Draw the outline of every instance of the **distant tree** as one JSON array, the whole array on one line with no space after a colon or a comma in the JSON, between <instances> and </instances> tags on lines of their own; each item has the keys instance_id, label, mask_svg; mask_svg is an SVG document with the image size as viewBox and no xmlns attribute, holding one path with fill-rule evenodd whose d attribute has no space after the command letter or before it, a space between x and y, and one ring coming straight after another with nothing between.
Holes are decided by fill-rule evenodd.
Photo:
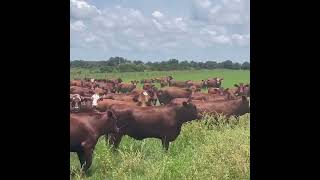
<instances>
[{"instance_id":1,"label":"distant tree","mask_svg":"<svg viewBox=\"0 0 320 180\"><path fill-rule=\"evenodd\" d=\"M231 60L227 60L223 62L222 61L223 67L223 68L228 69L232 69L233 67L233 62Z\"/></svg>"},{"instance_id":2,"label":"distant tree","mask_svg":"<svg viewBox=\"0 0 320 180\"><path fill-rule=\"evenodd\" d=\"M250 69L250 63L249 62L245 62L241 65L241 69L248 70Z\"/></svg>"},{"instance_id":3,"label":"distant tree","mask_svg":"<svg viewBox=\"0 0 320 180\"><path fill-rule=\"evenodd\" d=\"M231 68L237 70L241 69L241 64L237 62L233 64L233 68Z\"/></svg>"}]
</instances>

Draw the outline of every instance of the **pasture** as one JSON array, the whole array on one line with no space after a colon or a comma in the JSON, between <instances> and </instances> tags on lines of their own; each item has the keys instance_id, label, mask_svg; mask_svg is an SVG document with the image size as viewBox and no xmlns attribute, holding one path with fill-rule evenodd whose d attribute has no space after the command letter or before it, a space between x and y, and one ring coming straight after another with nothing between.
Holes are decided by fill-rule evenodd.
<instances>
[{"instance_id":1,"label":"pasture","mask_svg":"<svg viewBox=\"0 0 320 180\"><path fill-rule=\"evenodd\" d=\"M105 141L105 137L101 137L95 148L92 166L86 176L81 176L79 161L75 153L70 153L70 179L143 179L147 180L156 179L250 179L250 114L245 114L238 120L232 118L227 124L224 117L220 117L218 121L208 116L199 121L194 121L183 124L181 132L177 139L171 143L168 152L163 151L160 139L146 139L141 141L135 140L127 136L123 138L118 149L113 152ZM71 69L70 75L71 79L88 77L95 78L105 78L120 77L126 82L133 80L140 80L144 78L148 78L171 75L177 80L199 80L206 79L210 77L224 77L222 85L224 88L233 87L233 84L241 82L246 83L250 83L250 71L240 70L213 70L177 71L113 73L100 73L82 69Z\"/></svg>"},{"instance_id":2,"label":"pasture","mask_svg":"<svg viewBox=\"0 0 320 180\"><path fill-rule=\"evenodd\" d=\"M85 69L79 69L73 68L70 72L70 79L72 80L75 78L83 78L87 77L94 78L112 78L119 77L123 79L123 81L128 82L132 80L140 80L144 78L150 78L162 76L166 76L171 75L174 79L179 80L199 80L206 79L210 77L223 77L224 79L222 86L226 88L233 87L234 84L239 82L248 83L250 82L250 71L246 70L230 70L226 69L208 70L201 70L179 71L163 71L141 72L136 72L114 73L100 73L92 71ZM141 87L141 85L139 82L138 86Z\"/></svg>"}]
</instances>

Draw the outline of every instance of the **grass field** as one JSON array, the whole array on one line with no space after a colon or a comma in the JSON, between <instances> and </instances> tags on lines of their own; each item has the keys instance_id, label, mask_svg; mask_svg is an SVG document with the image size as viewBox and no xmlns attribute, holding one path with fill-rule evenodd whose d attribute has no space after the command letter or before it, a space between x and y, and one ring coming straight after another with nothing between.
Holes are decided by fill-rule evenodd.
<instances>
[{"instance_id":1,"label":"grass field","mask_svg":"<svg viewBox=\"0 0 320 180\"><path fill-rule=\"evenodd\" d=\"M241 116L239 121L232 119L230 123L225 123L225 119L222 116L217 123L212 117L207 117L200 121L194 121L183 125L181 133L175 141L171 143L167 153L163 151L160 139L146 139L142 141L135 140L127 136L123 138L118 150L113 152L106 143L104 137L101 137L94 152L93 163L87 175L82 177L79 172L80 166L79 162L75 153L70 153L70 163L71 179L142 179L148 180L159 179L163 180L172 179L238 179L250 179L250 114ZM232 87L234 83L243 82L250 82L250 71L228 70L215 70L213 71L192 71L158 72L120 73L108 74L108 77L121 77L124 81L137 80L159 76L171 75L178 80L199 80L211 77L224 77L223 87ZM71 79L78 77L83 77L104 78L105 74L88 72L81 70L71 69ZM78 71L82 71L80 75Z\"/></svg>"},{"instance_id":2,"label":"grass field","mask_svg":"<svg viewBox=\"0 0 320 180\"><path fill-rule=\"evenodd\" d=\"M71 79L78 78L90 77L95 78L105 78L120 77L126 82L133 80L140 80L144 78L150 78L162 76L166 76L171 75L174 79L179 80L195 80L199 81L203 79L206 79L210 77L223 77L224 79L223 83L223 87L228 88L233 87L233 84L241 82L246 83L250 82L250 71L246 70L229 70L225 69L209 70L204 70L182 71L162 71L142 72L138 72L116 73L99 73L91 72L85 69L71 69L70 76Z\"/></svg>"}]
</instances>

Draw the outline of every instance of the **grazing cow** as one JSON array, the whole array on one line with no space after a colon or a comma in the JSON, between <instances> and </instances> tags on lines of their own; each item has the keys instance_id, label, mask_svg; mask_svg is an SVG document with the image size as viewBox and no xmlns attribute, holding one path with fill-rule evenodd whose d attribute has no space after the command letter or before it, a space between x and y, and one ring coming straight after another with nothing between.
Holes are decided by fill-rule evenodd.
<instances>
[{"instance_id":1,"label":"grazing cow","mask_svg":"<svg viewBox=\"0 0 320 180\"><path fill-rule=\"evenodd\" d=\"M86 88L82 87L75 86L71 86L70 89L70 94L78 94L82 96L90 96L94 94L94 91L91 89Z\"/></svg>"},{"instance_id":2,"label":"grazing cow","mask_svg":"<svg viewBox=\"0 0 320 180\"><path fill-rule=\"evenodd\" d=\"M117 126L122 128L118 133L109 134L109 143L113 145L116 149L121 141L122 136L127 135L137 140L141 140L147 138L156 138L161 139L163 148L167 151L169 147L169 143L173 141L177 138L180 133L182 124L187 121L190 121L198 118L197 110L196 106L189 102L183 102L182 106L140 107L136 107L125 105L112 105L111 108L116 114L119 118L117 122Z\"/></svg>"},{"instance_id":3,"label":"grazing cow","mask_svg":"<svg viewBox=\"0 0 320 180\"><path fill-rule=\"evenodd\" d=\"M225 79L221 78L214 78L212 79L208 79L207 81L207 85L208 89L210 87L216 88L220 88L223 80Z\"/></svg>"},{"instance_id":4,"label":"grazing cow","mask_svg":"<svg viewBox=\"0 0 320 180\"><path fill-rule=\"evenodd\" d=\"M244 83L239 83L239 86L238 84L234 84L234 85L236 88L235 92L234 93L235 95L240 96L245 96L249 97L250 95L250 85L248 84L244 85Z\"/></svg>"},{"instance_id":5,"label":"grazing cow","mask_svg":"<svg viewBox=\"0 0 320 180\"><path fill-rule=\"evenodd\" d=\"M183 89L176 87L166 87L157 91L157 95L159 102L161 105L166 104L168 104L172 99L177 98L188 98L192 93L193 92L189 89Z\"/></svg>"},{"instance_id":6,"label":"grazing cow","mask_svg":"<svg viewBox=\"0 0 320 180\"><path fill-rule=\"evenodd\" d=\"M117 85L117 92L120 93L120 92L122 93L126 93L130 92L134 89L136 88L136 82L132 81L131 80L131 84L127 83L121 83Z\"/></svg>"},{"instance_id":7,"label":"grazing cow","mask_svg":"<svg viewBox=\"0 0 320 180\"><path fill-rule=\"evenodd\" d=\"M89 113L84 113L70 114L70 152L76 152L78 156L81 166L81 171L86 172L90 167L92 163L92 155L96 144L98 140L102 135L110 133L118 133L119 131L116 125L117 118L112 111L109 110L105 113L99 113L95 112Z\"/></svg>"}]
</instances>

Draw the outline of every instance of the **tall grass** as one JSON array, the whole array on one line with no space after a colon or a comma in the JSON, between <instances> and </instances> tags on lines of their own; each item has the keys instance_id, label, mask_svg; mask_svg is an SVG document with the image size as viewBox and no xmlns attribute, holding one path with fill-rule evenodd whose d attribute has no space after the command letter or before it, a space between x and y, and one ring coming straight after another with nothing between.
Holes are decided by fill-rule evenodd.
<instances>
[{"instance_id":1,"label":"tall grass","mask_svg":"<svg viewBox=\"0 0 320 180\"><path fill-rule=\"evenodd\" d=\"M228 123L224 117L219 117L217 120L209 116L199 121L192 121L183 125L181 133L175 141L171 143L168 152L163 151L160 139L146 139L141 141L135 140L127 136L123 138L117 151L112 151L105 141L104 137L100 138L95 150L94 155L93 163L87 175L81 176L80 171L80 166L76 154L70 152L72 179L135 179L150 180L157 179L161 180L174 179L249 179L250 171L249 166L250 152L249 154L250 134L250 114L245 114L238 119L232 118Z\"/></svg>"}]
</instances>

